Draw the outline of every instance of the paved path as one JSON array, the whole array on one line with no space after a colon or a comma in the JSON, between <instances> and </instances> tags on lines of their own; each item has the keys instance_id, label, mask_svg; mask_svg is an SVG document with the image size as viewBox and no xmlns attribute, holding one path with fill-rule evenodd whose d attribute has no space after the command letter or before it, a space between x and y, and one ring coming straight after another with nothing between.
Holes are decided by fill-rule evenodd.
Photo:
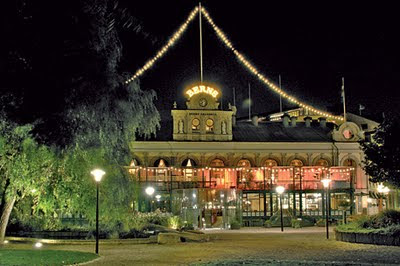
<instances>
[{"instance_id":1,"label":"paved path","mask_svg":"<svg viewBox=\"0 0 400 266\"><path fill-rule=\"evenodd\" d=\"M400 247L379 246L339 242L332 239L326 240L324 228L285 229L284 233L280 233L280 228L267 229L263 228L245 228L240 230L223 231L219 230L206 231L207 234L212 234L215 240L205 243L182 243L171 245L146 244L132 245L125 244L115 245L100 242L100 254L103 258L87 265L179 265L198 264L221 265L306 265L335 265L339 264L352 265L400 265ZM77 250L91 252L95 249L93 245L48 245L47 249L58 249Z\"/></svg>"}]
</instances>

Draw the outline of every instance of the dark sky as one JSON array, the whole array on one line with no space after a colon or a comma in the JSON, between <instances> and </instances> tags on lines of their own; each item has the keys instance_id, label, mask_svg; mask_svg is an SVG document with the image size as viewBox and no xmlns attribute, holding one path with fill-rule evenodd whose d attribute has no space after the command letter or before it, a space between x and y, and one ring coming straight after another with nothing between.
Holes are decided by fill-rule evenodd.
<instances>
[{"instance_id":1,"label":"dark sky","mask_svg":"<svg viewBox=\"0 0 400 266\"><path fill-rule=\"evenodd\" d=\"M394 6L379 4L348 5L335 1L323 1L318 4L302 1L297 4L279 1L229 1L215 0L202 3L217 24L227 35L237 49L241 52L270 79L277 81L279 73L282 77L283 89L308 103L325 110L340 112L340 97L341 77L345 78L347 109L358 114L358 105L362 104L367 108L362 112L370 117L379 118L385 109L396 108L400 101L400 94L397 88L399 82L398 23ZM221 43L207 23L203 19L204 76L206 81L218 84L222 90L224 103L232 102L232 87L236 88L239 111L244 115L248 112L241 105L247 94L247 84L250 82L254 99L253 109L258 113L275 111L279 109L279 98L251 75L247 71ZM142 77L141 84L143 88L156 90L159 96L158 103L159 108L169 110L174 100L179 99L178 104L183 107L183 90L185 86L199 80L199 63L198 20L196 19L182 38L159 63ZM142 21L144 30L151 35L146 44L139 47L129 41L129 36L124 36L123 41L126 55L123 60L123 68L133 72L162 46L164 42L180 25L198 2L186 0L179 1L145 1L141 4L122 2L137 17Z\"/></svg>"}]
</instances>

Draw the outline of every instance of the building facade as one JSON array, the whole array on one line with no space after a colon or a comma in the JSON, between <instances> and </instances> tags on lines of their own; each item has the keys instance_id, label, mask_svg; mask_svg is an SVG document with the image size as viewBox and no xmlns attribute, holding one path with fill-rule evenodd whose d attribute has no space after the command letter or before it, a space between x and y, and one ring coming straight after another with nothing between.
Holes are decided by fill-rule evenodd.
<instances>
[{"instance_id":1,"label":"building facade","mask_svg":"<svg viewBox=\"0 0 400 266\"><path fill-rule=\"evenodd\" d=\"M344 122L332 121L306 113L301 109L285 113L274 114L269 117L254 117L250 120L236 120L236 107L229 105L228 110L220 110L218 101L219 91L211 86L201 85L186 89L187 100L186 107L180 110L175 103L171 111L172 121L169 126L163 127L153 140L131 142L131 148L133 159L129 171L142 187L153 186L157 192L151 197L143 195L144 202L150 203L152 208L164 208L182 216L189 223L201 227L228 227L233 220L240 221L246 225L260 225L279 210L278 197L274 188L282 185L285 189L283 196L283 207L296 217L310 216L315 217L323 217L326 206L323 199L327 194L329 198L329 208L331 217L340 217L346 210L348 214L357 213L370 213L374 204L369 197L371 186L361 166L363 154L357 141L363 138L365 130L359 124L349 121ZM332 179L328 194L320 181L325 178ZM373 121L363 121L371 130L375 125ZM139 202L135 205L142 210L148 205Z\"/></svg>"}]
</instances>

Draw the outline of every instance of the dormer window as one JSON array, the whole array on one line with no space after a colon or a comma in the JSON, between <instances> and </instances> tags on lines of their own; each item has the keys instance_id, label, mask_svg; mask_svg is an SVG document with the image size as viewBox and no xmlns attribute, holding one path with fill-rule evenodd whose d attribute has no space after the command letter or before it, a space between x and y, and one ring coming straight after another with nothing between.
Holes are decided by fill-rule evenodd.
<instances>
[{"instance_id":1,"label":"dormer window","mask_svg":"<svg viewBox=\"0 0 400 266\"><path fill-rule=\"evenodd\" d=\"M214 121L211 119L207 119L206 124L206 132L209 133L213 133L214 131Z\"/></svg>"},{"instance_id":2,"label":"dormer window","mask_svg":"<svg viewBox=\"0 0 400 266\"><path fill-rule=\"evenodd\" d=\"M195 117L192 121L192 131L199 131L200 127L200 120L196 118Z\"/></svg>"}]
</instances>

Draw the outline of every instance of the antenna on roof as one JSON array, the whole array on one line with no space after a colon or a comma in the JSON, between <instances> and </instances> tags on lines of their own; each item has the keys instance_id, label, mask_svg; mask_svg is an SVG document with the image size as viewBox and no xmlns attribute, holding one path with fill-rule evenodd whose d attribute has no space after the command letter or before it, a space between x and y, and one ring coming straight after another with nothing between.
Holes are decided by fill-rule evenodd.
<instances>
[{"instance_id":1,"label":"antenna on roof","mask_svg":"<svg viewBox=\"0 0 400 266\"><path fill-rule=\"evenodd\" d=\"M199 37L200 47L200 78L201 84L203 81L203 59L202 42L202 21L201 10L202 10L201 6L201 2L199 2L199 31L200 39Z\"/></svg>"},{"instance_id":2,"label":"antenna on roof","mask_svg":"<svg viewBox=\"0 0 400 266\"><path fill-rule=\"evenodd\" d=\"M251 89L250 82L248 83L249 91L249 111L248 109L249 113L249 119L251 122Z\"/></svg>"},{"instance_id":3,"label":"antenna on roof","mask_svg":"<svg viewBox=\"0 0 400 266\"><path fill-rule=\"evenodd\" d=\"M281 94L279 94L280 100L280 112L282 112L282 98ZM279 75L279 89L281 90L282 89L281 86L281 75Z\"/></svg>"}]
</instances>

